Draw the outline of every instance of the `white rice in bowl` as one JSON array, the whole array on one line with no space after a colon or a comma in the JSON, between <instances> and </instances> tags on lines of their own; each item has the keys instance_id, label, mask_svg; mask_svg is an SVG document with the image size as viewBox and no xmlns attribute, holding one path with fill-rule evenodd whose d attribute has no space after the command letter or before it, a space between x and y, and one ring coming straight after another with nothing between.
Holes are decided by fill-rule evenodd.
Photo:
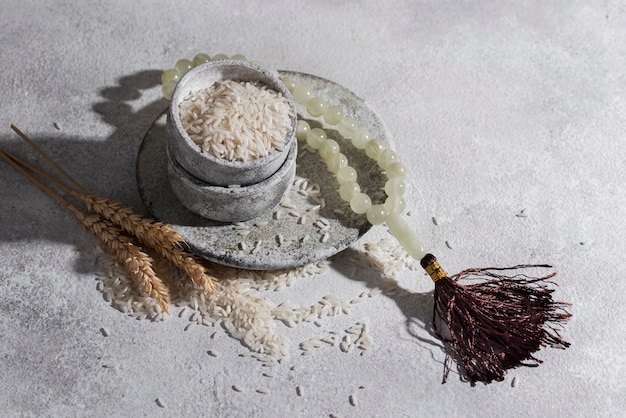
<instances>
[{"instance_id":1,"label":"white rice in bowl","mask_svg":"<svg viewBox=\"0 0 626 418\"><path fill-rule=\"evenodd\" d=\"M244 162L264 157L274 150L282 151L285 144L285 138L290 129L291 121L291 110L287 99L280 93L259 82L241 82L230 80L215 82L210 88L190 93L179 105L181 123L191 140L199 146L201 151L225 160Z\"/></svg>"}]
</instances>

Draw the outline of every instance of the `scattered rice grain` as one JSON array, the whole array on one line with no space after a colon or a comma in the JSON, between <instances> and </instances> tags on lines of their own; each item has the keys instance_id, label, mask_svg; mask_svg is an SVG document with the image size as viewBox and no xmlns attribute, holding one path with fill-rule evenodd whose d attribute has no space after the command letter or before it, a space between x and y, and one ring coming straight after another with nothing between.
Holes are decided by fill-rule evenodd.
<instances>
[{"instance_id":1,"label":"scattered rice grain","mask_svg":"<svg viewBox=\"0 0 626 418\"><path fill-rule=\"evenodd\" d=\"M328 241L329 237L329 233L325 233L325 235L324 233L320 240L321 243L326 243Z\"/></svg>"},{"instance_id":2,"label":"scattered rice grain","mask_svg":"<svg viewBox=\"0 0 626 418\"><path fill-rule=\"evenodd\" d=\"M368 297L372 298L381 294L382 292L382 290L380 288L376 287L372 289L367 293Z\"/></svg>"},{"instance_id":3,"label":"scattered rice grain","mask_svg":"<svg viewBox=\"0 0 626 418\"><path fill-rule=\"evenodd\" d=\"M270 393L269 389L265 388L260 388L255 390L257 391L255 392L262 394L268 394Z\"/></svg>"},{"instance_id":4,"label":"scattered rice grain","mask_svg":"<svg viewBox=\"0 0 626 418\"><path fill-rule=\"evenodd\" d=\"M155 401L158 406L162 408L166 408L167 406L165 402L162 399L158 398Z\"/></svg>"},{"instance_id":5,"label":"scattered rice grain","mask_svg":"<svg viewBox=\"0 0 626 418\"><path fill-rule=\"evenodd\" d=\"M109 332L108 328L104 327L100 329L101 334L105 337L111 336L110 335L110 330Z\"/></svg>"},{"instance_id":6,"label":"scattered rice grain","mask_svg":"<svg viewBox=\"0 0 626 418\"><path fill-rule=\"evenodd\" d=\"M355 395L351 394L349 397L349 401L352 406L357 406L357 401Z\"/></svg>"},{"instance_id":7,"label":"scattered rice grain","mask_svg":"<svg viewBox=\"0 0 626 418\"><path fill-rule=\"evenodd\" d=\"M209 350L208 349L207 354L213 357L217 357L221 354L218 351L214 350Z\"/></svg>"},{"instance_id":8,"label":"scattered rice grain","mask_svg":"<svg viewBox=\"0 0 626 418\"><path fill-rule=\"evenodd\" d=\"M243 388L241 386L234 384L236 385L232 385L232 389L237 392L243 392Z\"/></svg>"},{"instance_id":9,"label":"scattered rice grain","mask_svg":"<svg viewBox=\"0 0 626 418\"><path fill-rule=\"evenodd\" d=\"M297 396L303 396L303 392L301 386L296 386L296 392Z\"/></svg>"}]
</instances>

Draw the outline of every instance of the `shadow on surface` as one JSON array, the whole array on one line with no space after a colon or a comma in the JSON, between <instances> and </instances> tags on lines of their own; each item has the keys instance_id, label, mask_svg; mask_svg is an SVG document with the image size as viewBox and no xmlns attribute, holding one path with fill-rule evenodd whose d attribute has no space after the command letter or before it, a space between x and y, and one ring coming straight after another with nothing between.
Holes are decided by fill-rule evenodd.
<instances>
[{"instance_id":1,"label":"shadow on surface","mask_svg":"<svg viewBox=\"0 0 626 418\"><path fill-rule=\"evenodd\" d=\"M422 293L410 291L399 286L385 286L396 281L386 278L383 270L376 266L366 267L358 267L355 274L354 268L356 264L355 260L367 258L366 253L352 248L348 248L337 256L333 258L331 267L350 280L364 282L369 289L379 288L383 290L382 295L394 301L405 317L405 328L408 334L413 337L421 349L428 349L433 360L443 364L435 355L436 351L447 353L445 347L437 336L432 324L434 300L432 292ZM424 280L421 270L413 273L417 280Z\"/></svg>"},{"instance_id":2,"label":"shadow on surface","mask_svg":"<svg viewBox=\"0 0 626 418\"><path fill-rule=\"evenodd\" d=\"M135 111L129 102L140 99L143 90L154 88L160 84L160 70L146 70L118 79L118 85L101 88L99 95L103 100L92 105L92 110L100 115L105 122L115 128L107 138L71 135L71 127L64 126L45 135L31 133L28 126L17 126L79 182L94 194L112 198L135 208L138 212L146 213L138 194L135 179L135 160L143 137L152 123L169 103L163 99L156 100ZM87 246L88 235L71 212L55 201L4 162L0 161L0 193L2 197L2 208L0 212L1 240L7 242L34 242L49 241L78 245L82 257L91 256L91 251L82 251L83 246ZM0 138L0 147L59 178L53 167L49 164L15 134L11 133ZM89 264L84 260L79 260L77 268L82 271Z\"/></svg>"}]
</instances>

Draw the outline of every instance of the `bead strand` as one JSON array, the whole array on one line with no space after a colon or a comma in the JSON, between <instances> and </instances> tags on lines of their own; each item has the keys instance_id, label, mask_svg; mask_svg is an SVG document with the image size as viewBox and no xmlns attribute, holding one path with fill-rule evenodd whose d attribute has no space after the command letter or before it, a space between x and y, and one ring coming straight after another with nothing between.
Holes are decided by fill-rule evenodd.
<instances>
[{"instance_id":1,"label":"bead strand","mask_svg":"<svg viewBox=\"0 0 626 418\"><path fill-rule=\"evenodd\" d=\"M204 53L199 53L191 60L185 59L181 59L177 61L173 68L168 69L162 72L161 78L162 86L162 96L170 101L174 90L179 80L191 69L201 64L211 61L225 59L229 59L243 61L249 61L260 66L262 66L259 62L247 59L244 55L238 54L231 56L230 58L224 54L218 54L211 57ZM279 78L279 73L275 70L267 69L271 72Z\"/></svg>"},{"instance_id":2,"label":"bead strand","mask_svg":"<svg viewBox=\"0 0 626 418\"><path fill-rule=\"evenodd\" d=\"M371 138L369 130L359 127L356 120L346 115L340 106L328 104L326 100L318 96L314 96L307 86L300 84L292 77L287 76L281 77L276 70L269 70L280 78L292 95L295 101L305 107L309 115L314 118L323 118L326 123L337 127L338 132L356 148L363 150L370 159L374 160L385 173L388 179L384 187L387 198L383 204L372 204L371 198L361 191L356 170L348 164L348 158L340 152L340 146L335 140L328 138L326 132L320 128L312 128L305 120L298 120L296 128L296 137L299 142L305 143L313 150L317 151L326 164L328 171L335 174L339 187L340 198L349 203L351 210L357 214L366 215L368 221L373 225L386 224L389 229L409 255L419 261L425 254L420 239L403 218L402 214L406 208L406 203L403 197L406 187L407 168L398 160L397 154L393 150L385 148L381 140ZM227 55L219 54L210 58L207 54L197 54L192 60L182 59L176 62L174 68L165 70L162 75L162 95L169 100L177 83L183 75L193 67L212 60L227 59ZM245 56L237 54L230 58L237 60L247 60ZM251 61L261 66L259 62Z\"/></svg>"},{"instance_id":3,"label":"bead strand","mask_svg":"<svg viewBox=\"0 0 626 418\"><path fill-rule=\"evenodd\" d=\"M355 169L348 165L347 157L340 152L340 148L336 141L328 138L325 131L320 128L313 128L304 120L298 120L296 132L297 139L317 151L325 162L329 171L335 175L340 186L339 191L341 198L349 203L352 210L358 214L366 214L367 220L373 225L386 223L390 231L407 252L415 259L420 260L425 254L421 241L417 235L402 218L402 213L406 208L406 203L403 197L406 187L405 181L408 169L398 160L397 154L393 150L385 148L380 140L371 138L368 129L360 128L355 119L344 115L343 109L335 105L330 105L322 98L313 95L307 86L298 84L294 78L286 76L281 79L297 102L305 107L309 115L316 118L323 117L324 121L330 125L337 126L338 131L345 139L349 139L353 146L358 149L363 149L368 157L376 161L379 167L384 170L388 179L384 188L387 198L384 204L373 204L367 194L361 192Z\"/></svg>"}]
</instances>

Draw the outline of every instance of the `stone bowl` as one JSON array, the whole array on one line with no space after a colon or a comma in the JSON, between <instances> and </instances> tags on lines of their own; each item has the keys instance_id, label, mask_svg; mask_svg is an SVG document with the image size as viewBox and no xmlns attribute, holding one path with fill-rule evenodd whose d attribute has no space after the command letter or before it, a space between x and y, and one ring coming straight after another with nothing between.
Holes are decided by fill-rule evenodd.
<instances>
[{"instance_id":1,"label":"stone bowl","mask_svg":"<svg viewBox=\"0 0 626 418\"><path fill-rule=\"evenodd\" d=\"M295 133L297 118L294 100L284 84L271 72L255 64L243 61L224 59L202 64L192 69L181 78L173 92L171 103L168 112L166 127L167 146L168 152L184 170L204 183L217 186L226 186L235 185L246 186L264 181L280 169L296 140ZM257 81L282 94L287 100L291 109L291 126L286 136L283 150L272 150L267 156L244 162L226 160L201 151L200 147L194 143L184 129L180 119L179 105L190 92L206 89L216 82L229 79L236 81Z\"/></svg>"},{"instance_id":2,"label":"stone bowl","mask_svg":"<svg viewBox=\"0 0 626 418\"><path fill-rule=\"evenodd\" d=\"M168 178L173 191L183 205L191 211L205 218L223 222L245 221L260 216L269 212L278 205L285 194L290 188L294 180L296 168L297 148L296 142L292 142L289 148L287 157L281 167L273 175L261 182L247 186L235 187L216 186L203 182L188 172L175 160L173 156L168 154Z\"/></svg>"}]
</instances>

